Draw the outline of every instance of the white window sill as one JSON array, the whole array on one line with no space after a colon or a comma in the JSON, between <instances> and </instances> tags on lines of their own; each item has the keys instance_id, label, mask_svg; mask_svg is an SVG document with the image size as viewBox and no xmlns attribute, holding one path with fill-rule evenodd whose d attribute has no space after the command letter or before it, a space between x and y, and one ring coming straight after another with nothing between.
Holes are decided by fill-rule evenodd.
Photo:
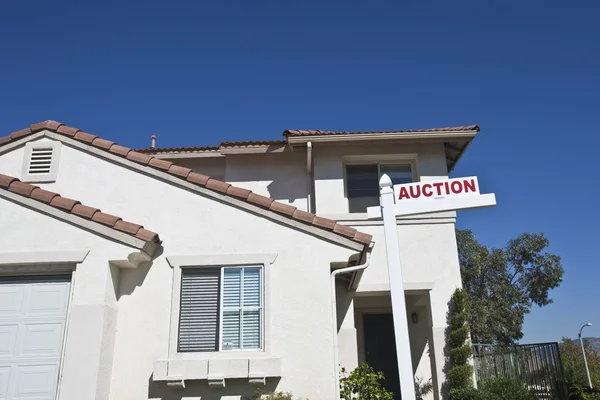
<instances>
[{"instance_id":1,"label":"white window sill","mask_svg":"<svg viewBox=\"0 0 600 400\"><path fill-rule=\"evenodd\" d=\"M252 383L259 383L264 384L267 377L281 377L281 358L269 356L263 354L247 355L231 354L231 356L220 358L204 358L200 355L194 358L158 360L153 363L153 380L167 382L181 382L181 387L185 387L185 380L207 380L210 386L223 387L225 379L247 379Z\"/></svg>"}]
</instances>

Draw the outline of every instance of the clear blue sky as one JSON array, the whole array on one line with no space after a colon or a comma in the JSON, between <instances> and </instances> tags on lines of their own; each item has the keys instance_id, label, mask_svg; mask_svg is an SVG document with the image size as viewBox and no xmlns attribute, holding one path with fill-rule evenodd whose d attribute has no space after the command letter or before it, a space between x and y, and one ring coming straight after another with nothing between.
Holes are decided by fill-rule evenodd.
<instances>
[{"instance_id":1,"label":"clear blue sky","mask_svg":"<svg viewBox=\"0 0 600 400\"><path fill-rule=\"evenodd\" d=\"M600 4L596 1L371 1L240 1L200 2L107 1L99 2L20 1L3 2L0 16L0 136L44 119L54 119L133 147L147 147L151 133L157 134L159 146L215 144L223 140L280 138L283 129L390 130L479 123L483 129L455 170L454 176L478 174L483 191L497 193L498 207L461 213L458 226L472 229L481 243L499 247L523 231L542 232L551 240L551 250L562 256L566 273L561 288L552 292L555 304L534 311L526 319L524 342L555 341L564 336L575 337L581 324L590 321L596 325L586 333L600 337L600 263L597 256L600 221L598 208L600 77Z\"/></svg>"}]
</instances>

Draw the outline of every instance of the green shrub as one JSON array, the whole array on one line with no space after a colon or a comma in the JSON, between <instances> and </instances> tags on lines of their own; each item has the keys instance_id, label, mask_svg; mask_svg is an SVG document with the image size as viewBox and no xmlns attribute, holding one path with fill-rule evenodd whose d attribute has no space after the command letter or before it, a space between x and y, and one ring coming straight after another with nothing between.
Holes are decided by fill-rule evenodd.
<instances>
[{"instance_id":1,"label":"green shrub","mask_svg":"<svg viewBox=\"0 0 600 400\"><path fill-rule=\"evenodd\" d=\"M273 393L272 393L260 395L259 399L264 400L294 400L294 398L292 394L288 392L275 392Z\"/></svg>"},{"instance_id":2,"label":"green shrub","mask_svg":"<svg viewBox=\"0 0 600 400\"><path fill-rule=\"evenodd\" d=\"M465 346L454 348L450 351L450 361L452 365L462 365L467 364L468 361L473 354L473 351L470 345L465 345Z\"/></svg>"},{"instance_id":3,"label":"green shrub","mask_svg":"<svg viewBox=\"0 0 600 400\"><path fill-rule=\"evenodd\" d=\"M533 392L529 389L525 383L521 381L502 378L496 378L484 382L479 389L482 395L481 400L536 400L536 397Z\"/></svg>"},{"instance_id":4,"label":"green shrub","mask_svg":"<svg viewBox=\"0 0 600 400\"><path fill-rule=\"evenodd\" d=\"M265 393L260 391L254 396L250 398L253 400L304 400L301 398L294 397L291 393L287 392L283 392L279 391L280 392Z\"/></svg>"},{"instance_id":5,"label":"green shrub","mask_svg":"<svg viewBox=\"0 0 600 400\"><path fill-rule=\"evenodd\" d=\"M473 366L469 364L469 360L472 355L471 345L468 343L469 333L469 310L468 295L464 289L457 288L451 298L451 307L449 311L449 319L450 331L448 337L450 369L447 373L447 378L450 390L455 389L455 396L468 396L475 392L468 390L473 387Z\"/></svg>"},{"instance_id":6,"label":"green shrub","mask_svg":"<svg viewBox=\"0 0 600 400\"><path fill-rule=\"evenodd\" d=\"M590 389L589 387L578 384L574 384L570 386L570 391L569 395L571 400L600 400L600 392L594 389Z\"/></svg>"},{"instance_id":7,"label":"green shrub","mask_svg":"<svg viewBox=\"0 0 600 400\"><path fill-rule=\"evenodd\" d=\"M346 400L393 400L393 394L381 386L380 381L384 379L383 373L374 371L368 364L364 363L347 375L344 368L341 369L340 389L341 399Z\"/></svg>"},{"instance_id":8,"label":"green shrub","mask_svg":"<svg viewBox=\"0 0 600 400\"><path fill-rule=\"evenodd\" d=\"M473 366L468 364L463 365L456 365L448 372L447 377L448 382L450 388L465 389L473 386Z\"/></svg>"},{"instance_id":9,"label":"green shrub","mask_svg":"<svg viewBox=\"0 0 600 400\"><path fill-rule=\"evenodd\" d=\"M463 346L467 340L469 336L469 326L465 325L458 329L452 330L449 336L450 344L452 348L459 347Z\"/></svg>"},{"instance_id":10,"label":"green shrub","mask_svg":"<svg viewBox=\"0 0 600 400\"><path fill-rule=\"evenodd\" d=\"M482 395L476 388L470 387L472 388L461 388L451 389L449 393L449 400L483 400Z\"/></svg>"}]
</instances>

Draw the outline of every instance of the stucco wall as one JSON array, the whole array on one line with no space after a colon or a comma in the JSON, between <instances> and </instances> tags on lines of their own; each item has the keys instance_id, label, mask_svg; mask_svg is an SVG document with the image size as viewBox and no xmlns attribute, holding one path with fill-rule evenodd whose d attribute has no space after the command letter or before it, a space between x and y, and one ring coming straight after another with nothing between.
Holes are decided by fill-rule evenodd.
<instances>
[{"instance_id":1,"label":"stucco wall","mask_svg":"<svg viewBox=\"0 0 600 400\"><path fill-rule=\"evenodd\" d=\"M214 392L201 383L193 384L183 392L167 390L159 384L150 384L153 361L168 358L170 307L173 270L165 260L165 256L208 254L278 253L276 261L270 266L267 303L271 341L267 344L270 355L281 357L283 377L276 388L314 399L332 399L334 386L329 276L330 262L347 260L352 251L270 221L264 218L157 180L63 145L57 183L39 185L142 225L159 233L164 243L164 253L149 267L121 271L118 278L118 312L110 388L110 399L145 399L149 398L180 399L183 395L209 398L230 392L234 399L254 392L254 387L229 381L226 392ZM20 157L17 151L13 154L0 156L0 169L19 176L18 171L10 169ZM231 386L238 386L243 390L232 394Z\"/></svg>"},{"instance_id":2,"label":"stucco wall","mask_svg":"<svg viewBox=\"0 0 600 400\"><path fill-rule=\"evenodd\" d=\"M281 153L254 155L227 155L226 181L232 184L249 189L256 193L269 197L281 202L293 205L302 210L307 210L307 185L306 152L300 149L296 151L288 151Z\"/></svg>"},{"instance_id":3,"label":"stucco wall","mask_svg":"<svg viewBox=\"0 0 600 400\"><path fill-rule=\"evenodd\" d=\"M111 277L117 290L118 315L115 348L114 372L111 385L111 399L179 398L183 395L196 396L205 389L204 383L192 383L186 392L176 392L149 381L154 359L167 358L172 270L164 258L170 255L245 253L269 252L279 254L270 274L271 336L283 339L272 343L273 352L282 357L284 378L278 384L279 390L311 388L295 394L315 399L329 398L334 384L331 348L331 320L329 278L329 261L345 261L351 252L300 232L281 226L263 218L187 191L63 145L57 183L38 185L138 223L160 233L165 245L164 253L152 265L133 270L113 271ZM348 215L344 187L344 157L372 155L374 160L382 155L392 159L399 155L416 155L417 172L422 180L446 177L443 145L429 145L314 148L315 197L318 213L327 216L343 216L348 224L373 235L376 243L371 259L371 266L366 270L358 289L359 294L375 293L389 290L382 224ZM432 335L431 350L443 361L443 336L447 303L452 292L460 283L454 231L454 212L442 215L403 219L398 227L405 279L409 284L432 286L430 294ZM220 158L204 170L193 163L185 164L199 172L215 176L223 171L228 182L306 209L306 152L227 156L225 169ZM349 311L340 322L340 362L350 367L356 363L356 328L352 317L353 303L351 299L345 304ZM0 172L20 177L23 153L22 148L0 155ZM229 382L227 390L220 393L235 396L245 385ZM443 365L437 365L441 377Z\"/></svg>"},{"instance_id":4,"label":"stucco wall","mask_svg":"<svg viewBox=\"0 0 600 400\"><path fill-rule=\"evenodd\" d=\"M334 215L347 214L349 211L344 182L346 163L359 162L387 163L402 162L414 159L416 169L414 173L417 178L425 179L438 178L447 176L447 171L445 161L444 149L442 144L411 144L405 145L389 144L368 146L362 145L339 145L327 147L315 147L313 151L314 165L315 193L314 192L317 213Z\"/></svg>"},{"instance_id":5,"label":"stucco wall","mask_svg":"<svg viewBox=\"0 0 600 400\"><path fill-rule=\"evenodd\" d=\"M116 287L113 280L115 269L109 266L109 260L127 260L127 255L137 250L112 241L22 206L0 197L0 255L7 253L23 253L30 257L34 257L42 252L59 252L90 251L83 262L76 266L69 308L66 337L63 353L62 379L59 388L59 400L79 400L83 398L108 399L112 370L117 318L117 308ZM24 265L18 268L30 268Z\"/></svg>"}]
</instances>

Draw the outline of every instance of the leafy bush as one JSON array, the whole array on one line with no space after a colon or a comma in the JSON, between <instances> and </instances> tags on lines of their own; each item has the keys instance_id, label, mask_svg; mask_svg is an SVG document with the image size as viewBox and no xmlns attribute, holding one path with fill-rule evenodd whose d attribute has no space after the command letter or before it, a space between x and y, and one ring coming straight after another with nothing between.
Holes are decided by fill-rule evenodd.
<instances>
[{"instance_id":1,"label":"leafy bush","mask_svg":"<svg viewBox=\"0 0 600 400\"><path fill-rule=\"evenodd\" d=\"M573 384L570 389L569 395L571 400L600 400L600 392L596 390L590 388L579 384Z\"/></svg>"},{"instance_id":2,"label":"leafy bush","mask_svg":"<svg viewBox=\"0 0 600 400\"><path fill-rule=\"evenodd\" d=\"M480 400L536 400L536 397L533 392L529 389L525 383L521 381L502 378L495 379L492 379L485 382L481 385L480 390L483 396Z\"/></svg>"},{"instance_id":3,"label":"leafy bush","mask_svg":"<svg viewBox=\"0 0 600 400\"><path fill-rule=\"evenodd\" d=\"M472 388L451 389L449 395L449 400L536 400L534 393L529 389L525 383L520 381L501 378L497 378L484 382L478 389Z\"/></svg>"},{"instance_id":4,"label":"leafy bush","mask_svg":"<svg viewBox=\"0 0 600 400\"><path fill-rule=\"evenodd\" d=\"M450 389L468 389L473 387L473 366L469 364L469 360L472 355L472 349L468 342L469 334L469 305L467 292L463 289L457 288L451 298L451 306L449 314L449 320L450 332L448 336L448 340L450 348L449 359L451 367L447 374L448 382ZM455 396L463 396L463 391L455 391ZM466 393L471 393L471 391L464 391Z\"/></svg>"},{"instance_id":5,"label":"leafy bush","mask_svg":"<svg viewBox=\"0 0 600 400\"><path fill-rule=\"evenodd\" d=\"M563 366L565 379L573 385L579 385L585 388L589 385L582 355L582 351L578 341L573 341L567 338L563 338L560 344L560 353ZM600 354L593 349L589 341L584 340L584 349L587 359L592 383L594 387L600 387Z\"/></svg>"},{"instance_id":6,"label":"leafy bush","mask_svg":"<svg viewBox=\"0 0 600 400\"><path fill-rule=\"evenodd\" d=\"M341 369L342 378L340 380L340 392L342 400L393 400L393 394L381 386L380 381L384 379L383 373L374 371L368 364L364 363L347 375L344 368Z\"/></svg>"},{"instance_id":7,"label":"leafy bush","mask_svg":"<svg viewBox=\"0 0 600 400\"><path fill-rule=\"evenodd\" d=\"M416 399L419 400L423 400L424 397L428 394L432 392L433 392L433 385L431 379L424 383L422 378L415 378L415 391Z\"/></svg>"},{"instance_id":8,"label":"leafy bush","mask_svg":"<svg viewBox=\"0 0 600 400\"><path fill-rule=\"evenodd\" d=\"M251 399L256 400L302 400L304 399L294 397L291 393L287 392L283 392L279 391L281 392L265 393L267 394L260 392L259 393L251 398Z\"/></svg>"},{"instance_id":9,"label":"leafy bush","mask_svg":"<svg viewBox=\"0 0 600 400\"><path fill-rule=\"evenodd\" d=\"M260 398L262 400L294 400L293 396L291 393L287 392L273 392L275 393L270 393L265 395L261 395Z\"/></svg>"},{"instance_id":10,"label":"leafy bush","mask_svg":"<svg viewBox=\"0 0 600 400\"><path fill-rule=\"evenodd\" d=\"M482 395L476 388L470 387L472 388L461 388L451 389L449 393L449 400L483 400Z\"/></svg>"}]
</instances>

